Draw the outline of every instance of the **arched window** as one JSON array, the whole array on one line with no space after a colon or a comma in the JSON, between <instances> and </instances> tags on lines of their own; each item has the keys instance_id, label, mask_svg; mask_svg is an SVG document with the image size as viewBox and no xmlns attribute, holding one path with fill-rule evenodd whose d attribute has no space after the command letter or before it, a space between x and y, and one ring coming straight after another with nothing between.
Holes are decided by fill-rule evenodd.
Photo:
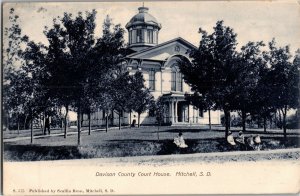
<instances>
[{"instance_id":1,"label":"arched window","mask_svg":"<svg viewBox=\"0 0 300 196\"><path fill-rule=\"evenodd\" d=\"M182 92L183 88L182 87L182 73L180 73L178 69L177 70L176 66L175 64L172 68L171 77L171 91L178 91Z\"/></svg>"}]
</instances>

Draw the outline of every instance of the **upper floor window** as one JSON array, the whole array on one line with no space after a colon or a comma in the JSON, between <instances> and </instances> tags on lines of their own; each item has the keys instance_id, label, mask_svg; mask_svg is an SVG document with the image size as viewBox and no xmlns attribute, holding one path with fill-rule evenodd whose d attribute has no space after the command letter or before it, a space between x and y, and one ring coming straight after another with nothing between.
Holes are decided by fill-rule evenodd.
<instances>
[{"instance_id":1,"label":"upper floor window","mask_svg":"<svg viewBox=\"0 0 300 196\"><path fill-rule=\"evenodd\" d=\"M150 70L149 73L149 87L151 90L155 90L155 71L154 70Z\"/></svg>"},{"instance_id":2,"label":"upper floor window","mask_svg":"<svg viewBox=\"0 0 300 196\"><path fill-rule=\"evenodd\" d=\"M147 30L147 42L150 43L154 43L153 40L153 30Z\"/></svg>"},{"instance_id":3,"label":"upper floor window","mask_svg":"<svg viewBox=\"0 0 300 196\"><path fill-rule=\"evenodd\" d=\"M137 40L136 39L137 30L132 30L130 35L131 39L130 37L131 42L129 43L136 43Z\"/></svg>"},{"instance_id":4,"label":"upper floor window","mask_svg":"<svg viewBox=\"0 0 300 196\"><path fill-rule=\"evenodd\" d=\"M178 71L175 69L173 69L171 73L171 91L181 91L183 90L182 85L183 85L182 82L182 74Z\"/></svg>"},{"instance_id":5,"label":"upper floor window","mask_svg":"<svg viewBox=\"0 0 300 196\"><path fill-rule=\"evenodd\" d=\"M182 74L180 72L176 72L176 77L177 75L176 82L176 91L182 91Z\"/></svg>"},{"instance_id":6,"label":"upper floor window","mask_svg":"<svg viewBox=\"0 0 300 196\"><path fill-rule=\"evenodd\" d=\"M132 31L129 31L129 42L131 45L132 41Z\"/></svg>"},{"instance_id":7,"label":"upper floor window","mask_svg":"<svg viewBox=\"0 0 300 196\"><path fill-rule=\"evenodd\" d=\"M143 30L141 29L137 29L136 32L137 36L136 34L136 42L139 43L143 43L144 41L144 37Z\"/></svg>"}]
</instances>

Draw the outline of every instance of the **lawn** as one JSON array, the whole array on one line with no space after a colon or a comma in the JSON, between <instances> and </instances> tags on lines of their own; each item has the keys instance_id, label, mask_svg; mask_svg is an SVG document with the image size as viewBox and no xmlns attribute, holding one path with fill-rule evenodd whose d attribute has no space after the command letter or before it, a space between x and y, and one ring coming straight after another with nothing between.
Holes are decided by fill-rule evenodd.
<instances>
[{"instance_id":1,"label":"lawn","mask_svg":"<svg viewBox=\"0 0 300 196\"><path fill-rule=\"evenodd\" d=\"M224 138L224 127L215 127L210 131L205 126L197 127L192 126L178 127L171 127L169 126L161 127L159 133L157 133L157 127L149 127L133 128L111 129L106 132L102 130L93 131L89 136L87 132L81 132L81 145L77 147L77 136L76 132L64 139L62 135L56 136L38 138L34 139L33 144L30 144L30 140L26 139L9 142L4 142L4 159L7 161L25 161L48 160L91 158L116 157L152 155L180 154L193 153L223 152L228 150L226 142ZM288 142L283 142L282 130L273 130L265 133L261 130L250 130L245 133L245 137L258 133L261 135L263 150L291 148L296 148L300 147L299 143L300 135L299 130L288 130ZM173 138L180 132L182 132L188 146L188 149L181 150L174 147L173 142ZM31 135L27 130L19 134L8 132L4 133L4 138L24 137ZM233 132L235 136L241 128L235 128ZM35 130L35 135L39 135L42 130ZM61 130L56 130L51 133L61 133ZM74 128L69 131L75 131Z\"/></svg>"}]
</instances>

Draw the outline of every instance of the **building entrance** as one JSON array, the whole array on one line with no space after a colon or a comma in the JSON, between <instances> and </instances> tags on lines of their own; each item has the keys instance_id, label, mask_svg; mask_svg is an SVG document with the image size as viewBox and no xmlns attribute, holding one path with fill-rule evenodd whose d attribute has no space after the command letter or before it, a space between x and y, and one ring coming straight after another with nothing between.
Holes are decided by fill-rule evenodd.
<instances>
[{"instance_id":1,"label":"building entrance","mask_svg":"<svg viewBox=\"0 0 300 196\"><path fill-rule=\"evenodd\" d=\"M188 111L189 109L188 104L185 102L178 102L177 111L178 122L188 122L189 118L189 111Z\"/></svg>"}]
</instances>

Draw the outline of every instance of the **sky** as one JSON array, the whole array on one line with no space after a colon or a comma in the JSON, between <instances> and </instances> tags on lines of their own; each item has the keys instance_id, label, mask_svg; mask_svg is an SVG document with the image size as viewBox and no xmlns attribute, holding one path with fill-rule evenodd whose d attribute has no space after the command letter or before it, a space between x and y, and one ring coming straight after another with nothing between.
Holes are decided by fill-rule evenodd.
<instances>
[{"instance_id":1,"label":"sky","mask_svg":"<svg viewBox=\"0 0 300 196\"><path fill-rule=\"evenodd\" d=\"M238 35L237 39L239 44L238 48L250 41L261 41L269 42L274 36L279 46L290 45L292 54L298 48L300 48L300 0L279 0L275 1L184 1L163 1L159 2L155 1L145 1L145 6L149 8L149 13L155 17L162 26L159 35L159 43L164 42L180 36L198 47L200 36L198 32L199 27L211 33L215 25L218 20L224 20L224 24L233 28ZM102 24L107 14L113 19L114 24L120 24L125 28L126 23L138 12L137 8L142 6L142 2L55 2L49 3L32 2L30 3L5 3L3 6L3 25L5 28L8 24L8 14L11 7L15 8L15 13L20 16L20 23L23 34L27 34L31 40L48 44L43 32L45 26L51 27L53 23L53 19L59 16L63 16L64 11L76 15L79 11L84 12L96 9L97 13L96 26L97 24L96 32L97 36L101 35ZM127 40L128 35L126 30L125 39Z\"/></svg>"},{"instance_id":2,"label":"sky","mask_svg":"<svg viewBox=\"0 0 300 196\"><path fill-rule=\"evenodd\" d=\"M155 17L162 26L162 28L159 33L159 44L180 36L196 46L199 46L200 36L198 30L200 27L210 33L218 20L224 20L224 24L233 28L238 35L237 39L239 44L238 48L250 41L263 41L266 43L275 37L278 46L290 45L292 55L300 46L300 0L254 1L218 1L213 1L153 1L155 2L145 1L144 5L149 8L149 13ZM8 19L8 15L10 8L14 8L16 13L21 18L19 20L23 35L28 35L31 40L48 44L43 32L45 26L51 27L53 24L53 19L59 16L63 16L64 11L75 15L79 12L92 11L94 8L97 12L96 25L96 36L101 36L101 30L104 19L108 14L113 20L114 24L120 24L124 29L126 24L138 11L138 7L142 7L142 2L62 2L44 3L33 2L29 3L3 3L3 27L9 26ZM71 120L76 120L76 114L71 112L70 117ZM125 39L127 40L128 35L126 30Z\"/></svg>"}]
</instances>

